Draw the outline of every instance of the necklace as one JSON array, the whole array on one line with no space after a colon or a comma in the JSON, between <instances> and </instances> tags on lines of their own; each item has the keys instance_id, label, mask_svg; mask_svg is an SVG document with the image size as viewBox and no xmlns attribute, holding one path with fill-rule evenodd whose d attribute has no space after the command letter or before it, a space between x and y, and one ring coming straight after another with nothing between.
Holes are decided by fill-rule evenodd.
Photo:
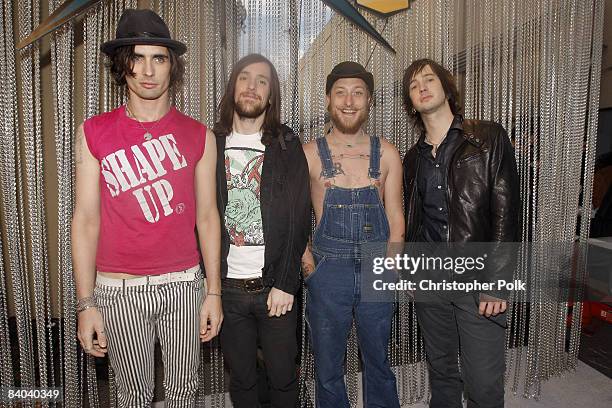
<instances>
[{"instance_id":1,"label":"necklace","mask_svg":"<svg viewBox=\"0 0 612 408\"><path fill-rule=\"evenodd\" d=\"M129 109L127 103L125 108L129 116L136 120L140 126L145 132L143 136L146 141L152 140L153 136L151 132L159 123L161 119L160 117L151 127L147 129L142 123L141 121L137 119Z\"/></svg>"},{"instance_id":2,"label":"necklace","mask_svg":"<svg viewBox=\"0 0 612 408\"><path fill-rule=\"evenodd\" d=\"M429 139L427 135L425 137L425 141L431 145L432 145L432 154L435 158L438 149L441 144L443 143L446 138L448 134L448 130L438 144L434 143Z\"/></svg>"}]
</instances>

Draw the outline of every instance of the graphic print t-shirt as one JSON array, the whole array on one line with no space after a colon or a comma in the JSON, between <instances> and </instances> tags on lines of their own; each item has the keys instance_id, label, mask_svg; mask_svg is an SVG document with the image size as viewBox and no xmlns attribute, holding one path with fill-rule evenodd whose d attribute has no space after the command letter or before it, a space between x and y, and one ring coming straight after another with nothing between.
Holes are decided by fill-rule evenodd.
<instances>
[{"instance_id":1,"label":"graphic print t-shirt","mask_svg":"<svg viewBox=\"0 0 612 408\"><path fill-rule=\"evenodd\" d=\"M206 126L172 108L157 122L140 123L126 116L125 105L114 110L88 119L83 124L87 147L100 164L100 228L96 258L96 266L99 271L127 273L141 275L154 275L183 270L198 264L199 256L195 233L195 218L196 212L194 186L195 166L202 156L205 146ZM150 131L152 138L146 140L144 127Z\"/></svg>"},{"instance_id":2,"label":"graphic print t-shirt","mask_svg":"<svg viewBox=\"0 0 612 408\"><path fill-rule=\"evenodd\" d=\"M243 279L261 277L264 264L264 242L260 203L260 192L261 178L265 147L261 142L261 133L246 135L233 132L227 137L225 151L225 168L228 191L228 200L225 213L225 223L230 239L230 248L228 256L228 278Z\"/></svg>"}]
</instances>

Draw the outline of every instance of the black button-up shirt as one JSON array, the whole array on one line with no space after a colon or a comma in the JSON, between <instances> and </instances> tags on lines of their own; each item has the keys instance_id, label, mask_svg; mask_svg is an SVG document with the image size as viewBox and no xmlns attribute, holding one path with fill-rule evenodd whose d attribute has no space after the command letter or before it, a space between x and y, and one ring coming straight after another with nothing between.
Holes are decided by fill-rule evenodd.
<instances>
[{"instance_id":1,"label":"black button-up shirt","mask_svg":"<svg viewBox=\"0 0 612 408\"><path fill-rule=\"evenodd\" d=\"M462 121L460 116L456 116L449 129L446 137L438 147L435 158L432 154L433 146L427 143L423 138L417 143L420 162L417 179L417 185L423 207L423 217L422 240L429 242L444 242L448 240L448 225L447 178L450 162L455 151L461 142Z\"/></svg>"}]
</instances>

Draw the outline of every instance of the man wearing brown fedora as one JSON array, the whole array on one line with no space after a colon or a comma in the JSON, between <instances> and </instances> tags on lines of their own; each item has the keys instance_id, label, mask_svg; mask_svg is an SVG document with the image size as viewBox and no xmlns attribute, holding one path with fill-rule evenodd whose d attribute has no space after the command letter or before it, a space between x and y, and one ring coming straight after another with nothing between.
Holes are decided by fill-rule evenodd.
<instances>
[{"instance_id":1,"label":"man wearing brown fedora","mask_svg":"<svg viewBox=\"0 0 612 408\"><path fill-rule=\"evenodd\" d=\"M126 90L127 103L111 111L88 119L78 128L76 136L76 204L72 225L73 262L77 296L78 336L84 351L100 358L107 353L117 381L119 406L151 406L154 386L154 343L159 338L163 358L166 407L194 406L198 383L199 345L217 335L222 321L220 282L220 227L215 195L216 144L214 134L202 124L178 111L171 103L171 96L181 83L184 67L180 56L186 51L185 45L172 39L164 21L151 10L126 10L119 21L115 39L102 44L101 50L109 57L111 73L117 85ZM202 281L196 227L206 272L206 286Z\"/></svg>"}]
</instances>

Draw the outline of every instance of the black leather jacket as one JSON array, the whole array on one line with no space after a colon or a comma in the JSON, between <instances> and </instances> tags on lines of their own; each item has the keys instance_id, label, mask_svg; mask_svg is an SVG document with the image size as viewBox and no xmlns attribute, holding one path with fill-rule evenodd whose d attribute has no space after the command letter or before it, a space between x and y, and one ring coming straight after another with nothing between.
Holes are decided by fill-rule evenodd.
<instances>
[{"instance_id":1,"label":"black leather jacket","mask_svg":"<svg viewBox=\"0 0 612 408\"><path fill-rule=\"evenodd\" d=\"M514 242L518 241L520 200L519 183L514 151L506 132L500 124L486 121L462 120L462 139L450 160L446 195L448 202L449 216L449 242ZM404 174L404 199L406 215L406 242L415 242L419 240L422 223L422 206L417 186L417 180L420 160L417 147L415 144L406 154L403 162ZM491 281L512 278L512 255L504 252L504 256L497 259L497 267L487 271L486 280ZM492 296L505 298L505 294L500 292L490 292Z\"/></svg>"},{"instance_id":2,"label":"black leather jacket","mask_svg":"<svg viewBox=\"0 0 612 408\"><path fill-rule=\"evenodd\" d=\"M307 163L300 140L289 127L283 126L283 133L275 137L270 144L265 147L260 194L262 219L265 248L262 275L265 285L277 288L291 294L297 293L301 283L301 258L306 246L311 227L311 214L310 181ZM217 200L221 223L221 277L226 278L228 269L227 260L230 245L229 236L223 220L228 199L224 152L226 137L217 137Z\"/></svg>"}]
</instances>

